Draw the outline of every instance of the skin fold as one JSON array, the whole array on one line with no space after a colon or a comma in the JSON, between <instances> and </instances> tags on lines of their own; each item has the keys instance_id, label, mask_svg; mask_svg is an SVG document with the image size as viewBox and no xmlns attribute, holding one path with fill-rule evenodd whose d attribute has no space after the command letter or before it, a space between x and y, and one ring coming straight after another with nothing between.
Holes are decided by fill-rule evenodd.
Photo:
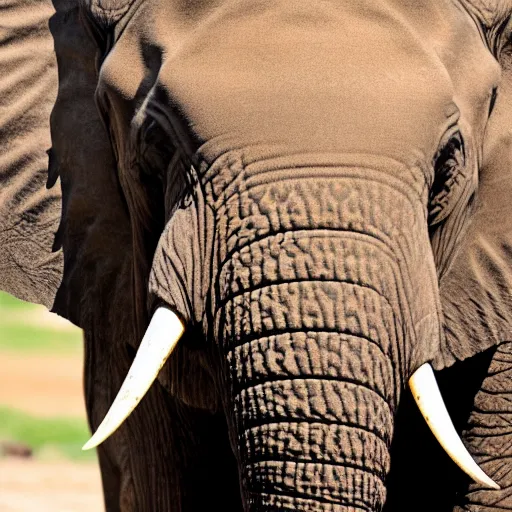
<instances>
[{"instance_id":1,"label":"skin fold","mask_svg":"<svg viewBox=\"0 0 512 512\"><path fill-rule=\"evenodd\" d=\"M512 510L511 356L512 303L511 148L512 89L511 2L487 0L359 1L111 0L64 1L10 0L0 8L0 59L8 77L0 82L0 180L0 286L19 297L47 305L85 330L84 386L90 427L96 430L117 393L155 308L168 307L185 323L185 335L139 406L117 432L98 448L107 511L284 510L344 512L449 511L493 512ZM425 362L433 365L455 425L470 453L502 490L488 490L468 480L437 445L406 391L408 379Z\"/></svg>"}]
</instances>

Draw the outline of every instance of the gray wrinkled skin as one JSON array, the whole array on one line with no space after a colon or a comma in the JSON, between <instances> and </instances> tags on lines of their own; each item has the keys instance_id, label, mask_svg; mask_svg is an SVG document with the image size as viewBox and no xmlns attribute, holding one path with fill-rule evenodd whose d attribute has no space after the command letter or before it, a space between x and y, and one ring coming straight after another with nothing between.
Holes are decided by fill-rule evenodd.
<instances>
[{"instance_id":1,"label":"gray wrinkled skin","mask_svg":"<svg viewBox=\"0 0 512 512\"><path fill-rule=\"evenodd\" d=\"M124 425L98 449L107 512L223 510L261 512L274 510L494 512L512 510L512 369L512 224L512 154L511 145L512 89L511 2L487 0L350 0L346 1L182 0L8 0L0 6L0 108L0 287L24 299L43 304L85 329L85 397L91 430L98 427L126 374L155 306L170 306L187 323L185 336L143 401ZM410 375L426 361L434 366L456 426L472 455L503 490L489 491L469 482L436 445L405 390Z\"/></svg>"}]
</instances>

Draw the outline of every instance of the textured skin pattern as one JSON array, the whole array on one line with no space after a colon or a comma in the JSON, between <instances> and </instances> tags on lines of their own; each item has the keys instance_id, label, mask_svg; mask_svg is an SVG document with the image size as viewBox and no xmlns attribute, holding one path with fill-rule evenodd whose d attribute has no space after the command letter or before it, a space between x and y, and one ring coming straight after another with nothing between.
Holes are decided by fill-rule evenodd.
<instances>
[{"instance_id":1,"label":"textured skin pattern","mask_svg":"<svg viewBox=\"0 0 512 512\"><path fill-rule=\"evenodd\" d=\"M503 78L493 114L487 127L487 139L484 148L484 159L479 178L479 198L471 225L451 271L441 280L440 287L445 319L446 342L440 353L445 366L452 364L455 360L462 360L476 351L486 349L497 341L510 341L510 323L512 319L512 274L509 269L512 252L512 241L509 236L512 231L512 217L506 213L512 192L512 132L508 125L512 114L512 55L509 50L502 52ZM467 293L470 300L460 300Z\"/></svg>"},{"instance_id":2,"label":"textured skin pattern","mask_svg":"<svg viewBox=\"0 0 512 512\"><path fill-rule=\"evenodd\" d=\"M427 170L409 168L396 180L379 177L360 162L338 167L336 160L357 133L359 117L353 114L348 135L335 109L322 117L333 131L310 129L320 126L327 91L314 89L306 66L295 73L318 100L312 113L286 73L278 101L268 101L281 77L270 64L252 75L253 68L229 49L244 51L252 45L237 47L237 34L258 34L260 24L251 32L218 16L208 30L198 28L190 48L160 63L159 77L148 96L147 110L141 109L137 121L143 127L152 119L161 125L161 140L180 140L183 150L195 164L194 148L183 142L187 135L207 142L198 165L200 184L167 222L154 257L149 291L177 311L189 323L203 328L206 340L219 343L221 367L217 371L229 421L232 444L237 451L246 510L271 510L279 507L291 510L381 510L385 499L385 486L396 405L405 380L420 363L433 359L437 367L444 367L455 349L443 344L446 355L438 349L440 311L431 255L444 274L464 230L472 194L476 186L476 160L448 184L438 199L445 213L438 215L431 249L426 240L426 185L433 185ZM482 46L478 32L460 29L468 35L459 48L473 48L467 69L480 70L478 92L468 93L462 78L453 83L459 96L486 95L498 71L490 53ZM273 149L273 157L253 151L242 135L210 150L216 133L245 132L239 128L256 131L255 137L279 139L289 127L297 146ZM128 96L132 90L119 68L129 43L129 35L105 66L106 97ZM319 153L334 140L337 134L340 146L321 163L301 160L312 147ZM169 16L169 22L178 25L167 40L169 48L181 48L187 29ZM465 130L469 155L481 141L486 114L471 134ZM483 113L484 100L473 112L463 100L459 104L465 122ZM455 75L454 49L439 53L445 67ZM141 8L138 30L146 30L143 20L152 12L149 4ZM456 297L469 308L464 279L457 280L462 289ZM307 113L308 123L288 110L293 95L295 108ZM424 132L405 133L408 142ZM465 357L482 349L472 344ZM404 133L390 131L398 141ZM387 139L380 132L376 145ZM366 132L362 143L374 139ZM305 142L301 130L313 139ZM164 34L155 28L155 39ZM465 342L464 333L454 342ZM411 117L423 119L424 111ZM304 50L304 62L312 57ZM197 82L198 75L209 79Z\"/></svg>"},{"instance_id":3,"label":"textured skin pattern","mask_svg":"<svg viewBox=\"0 0 512 512\"><path fill-rule=\"evenodd\" d=\"M512 343L508 342L498 347L489 366L488 373L475 397L474 407L463 435L463 439L472 453L476 454L483 470L494 479L500 482L502 490L498 492L483 490L476 484L471 484L466 495L459 500L460 506L455 507L454 512L485 512L508 511L512 510Z\"/></svg>"},{"instance_id":4,"label":"textured skin pattern","mask_svg":"<svg viewBox=\"0 0 512 512\"><path fill-rule=\"evenodd\" d=\"M392 268L388 249L377 234L378 228L367 227L361 236L343 233L345 214L343 191L358 189L355 179L349 184L322 176L321 170L315 178L293 179L293 175L273 176L272 184L263 183L223 197L216 203L219 273L217 298L215 305L216 336L226 354L234 424L239 438L240 471L248 508L253 511L280 508L291 510L319 509L324 505L336 511L353 505L364 510L378 510L385 501L384 479L389 469L388 448L393 429L393 409L396 399L397 376L390 361L399 362L395 350L401 351L399 323L392 306L398 302L393 289L403 283L392 274L382 279L382 289L374 289L379 260ZM350 269L332 265L334 261L351 261ZM368 268L361 256L366 253L375 255ZM315 450L315 438L322 448ZM325 198L325 208L319 198Z\"/></svg>"},{"instance_id":5,"label":"textured skin pattern","mask_svg":"<svg viewBox=\"0 0 512 512\"><path fill-rule=\"evenodd\" d=\"M384 505L396 444L395 425L401 394L410 373L427 360L439 369L507 340L512 325L509 275L510 88L508 38L499 36L511 8L509 3L430 1L419 2L358 0L307 2L138 0L73 2L60 0L50 22L59 68L59 90L53 114L49 182L62 178L62 215L56 246L63 245L66 270L53 308L86 329L86 398L91 427L98 427L128 367L152 308L163 301L186 320L188 333L134 416L99 449L108 511L199 510L205 495L211 510L317 510L378 512ZM0 217L23 233L12 247L5 242L7 286L49 304L54 289L48 273L60 256L47 257L54 210L58 187L46 197L41 188L39 130L47 113L54 66L45 22L51 4L18 0L1 7L7 27L0 54L11 72L0 84L8 102L7 116L0 115L6 147L6 210ZM509 357L504 346L497 351L470 415L457 423L477 458L483 452L485 469L506 487L500 494L472 489L458 502L469 511L495 512L509 508L510 476L504 464L509 455ZM42 36L40 67L22 65ZM444 137L450 127L460 131L457 155ZM395 512L412 506L394 495ZM500 92L491 120L487 123L495 88ZM33 156L17 158L37 138ZM471 402L475 387L464 384L465 401ZM43 253L29 249L41 241ZM442 338L443 313L447 338ZM448 161L436 165L444 152ZM441 504L453 509L451 498Z\"/></svg>"},{"instance_id":6,"label":"textured skin pattern","mask_svg":"<svg viewBox=\"0 0 512 512\"><path fill-rule=\"evenodd\" d=\"M389 468L389 449L393 432L393 419L403 383L401 379L434 344L414 343L410 340L436 339L436 315L411 308L413 292L411 275L428 272L428 260L414 250L420 245L405 238L403 220L424 215L413 198L423 190L406 187L385 173L378 174L375 169L320 164L319 156L296 155L294 169L279 166L279 160L259 158L253 165L243 152L223 155L204 167L204 196L178 212L169 223L157 249L149 289L196 321L212 318L204 327L219 344L228 388L227 407L237 446L241 476L247 510L267 510L273 507L293 510L380 510L386 498L385 481ZM215 282L211 296L207 297L201 279ZM212 230L217 234L210 244L198 244ZM191 242L185 243L183 225L189 227ZM173 269L189 279L178 281ZM194 297L192 311L186 297ZM201 257L214 251L212 260ZM404 331L411 334L406 345ZM407 268L396 261L409 261Z\"/></svg>"},{"instance_id":7,"label":"textured skin pattern","mask_svg":"<svg viewBox=\"0 0 512 512\"><path fill-rule=\"evenodd\" d=\"M0 67L2 71L0 82L0 288L22 299L51 308L62 274L62 252L51 252L60 217L61 201L59 186L50 191L46 190L48 157L46 152L51 146L49 130L49 116L56 97L57 86L55 57L52 53L53 43L48 27L48 20L54 12L51 0L6 0L0 4Z\"/></svg>"},{"instance_id":8,"label":"textured skin pattern","mask_svg":"<svg viewBox=\"0 0 512 512\"><path fill-rule=\"evenodd\" d=\"M138 1L136 0L81 0L86 8L100 24L107 28L115 24L125 15L126 15L132 5Z\"/></svg>"}]
</instances>

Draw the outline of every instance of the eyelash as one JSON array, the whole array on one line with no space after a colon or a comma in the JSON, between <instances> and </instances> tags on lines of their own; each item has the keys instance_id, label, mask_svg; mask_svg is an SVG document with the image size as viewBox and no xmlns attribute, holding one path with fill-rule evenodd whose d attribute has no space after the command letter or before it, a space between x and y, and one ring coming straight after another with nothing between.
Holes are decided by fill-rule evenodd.
<instances>
[{"instance_id":1,"label":"eyelash","mask_svg":"<svg viewBox=\"0 0 512 512\"><path fill-rule=\"evenodd\" d=\"M429 223L431 226L437 224L446 218L450 211L450 198L454 194L456 186L456 182L459 177L461 169L464 169L465 159L464 141L461 133L457 130L437 153L433 162L435 172L434 179L430 192L429 209Z\"/></svg>"},{"instance_id":2,"label":"eyelash","mask_svg":"<svg viewBox=\"0 0 512 512\"><path fill-rule=\"evenodd\" d=\"M498 92L497 87L494 87L492 91L489 107L489 110L488 115L490 116L492 113L494 109L498 95Z\"/></svg>"}]
</instances>

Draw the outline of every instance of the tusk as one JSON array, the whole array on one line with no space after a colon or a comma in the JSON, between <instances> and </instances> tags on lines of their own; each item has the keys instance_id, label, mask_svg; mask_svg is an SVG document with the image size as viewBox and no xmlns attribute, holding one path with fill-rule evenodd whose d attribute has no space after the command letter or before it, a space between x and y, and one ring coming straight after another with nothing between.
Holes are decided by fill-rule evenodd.
<instances>
[{"instance_id":1,"label":"tusk","mask_svg":"<svg viewBox=\"0 0 512 512\"><path fill-rule=\"evenodd\" d=\"M423 416L432 432L445 451L460 468L476 482L494 489L501 489L498 485L484 473L474 460L462 442L452 422L443 400L434 374L430 365L426 363L416 370L408 382L415 400Z\"/></svg>"},{"instance_id":2,"label":"tusk","mask_svg":"<svg viewBox=\"0 0 512 512\"><path fill-rule=\"evenodd\" d=\"M159 372L184 332L184 325L177 315L167 308L160 307L155 311L128 373L114 401L102 422L90 440L82 447L84 451L98 446L115 431L137 406L156 378Z\"/></svg>"}]
</instances>

